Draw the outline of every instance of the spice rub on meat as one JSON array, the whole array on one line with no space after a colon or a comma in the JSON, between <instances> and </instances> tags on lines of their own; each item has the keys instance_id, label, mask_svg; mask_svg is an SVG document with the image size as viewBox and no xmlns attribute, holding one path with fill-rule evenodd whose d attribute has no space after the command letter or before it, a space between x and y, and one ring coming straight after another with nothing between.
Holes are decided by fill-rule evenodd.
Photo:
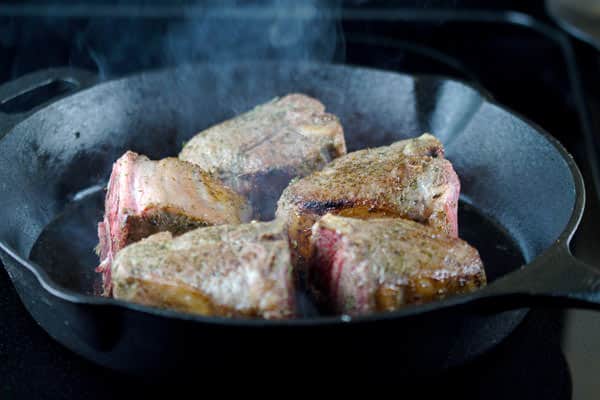
<instances>
[{"instance_id":1,"label":"spice rub on meat","mask_svg":"<svg viewBox=\"0 0 600 400\"><path fill-rule=\"evenodd\" d=\"M309 240L312 226L323 214L330 213L357 218L402 217L422 223L454 237L458 235L457 210L460 187L460 182L450 162L445 158L442 144L432 135L424 134L417 138L399 141L389 146L360 150L338 158L321 170L291 183L284 191L278 203L276 215L286 221L295 264L303 265L310 259L311 253Z\"/></svg>"},{"instance_id":2,"label":"spice rub on meat","mask_svg":"<svg viewBox=\"0 0 600 400\"><path fill-rule=\"evenodd\" d=\"M486 275L478 251L462 240L421 224L403 218L389 218L364 220L337 216L329 214L322 218L313 226L311 242L315 255L309 271L309 280L320 294L321 300L328 304L329 309L338 313L361 314L377 311L392 311L408 304L417 304L445 298L452 295L471 292L486 284Z\"/></svg>"},{"instance_id":3,"label":"spice rub on meat","mask_svg":"<svg viewBox=\"0 0 600 400\"><path fill-rule=\"evenodd\" d=\"M278 221L233 225L223 225L197 229L174 238L169 232L159 233L127 247L120 251L112 266L113 288L114 297L138 303L186 312L212 316L245 317L258 317L270 319L293 317L295 313L295 302L291 263L287 239L283 225Z\"/></svg>"},{"instance_id":4,"label":"spice rub on meat","mask_svg":"<svg viewBox=\"0 0 600 400\"><path fill-rule=\"evenodd\" d=\"M128 151L114 163L106 194L104 219L98 225L99 244L96 249L101 261L97 271L103 273L104 293L109 296L111 289L111 263L117 252L124 247L152 234L167 230L176 236L197 227L233 223L239 223L249 220L250 211L245 199L226 187L217 179L212 177L196 165L182 161L176 158L166 158L159 161L153 161L132 151Z\"/></svg>"},{"instance_id":5,"label":"spice rub on meat","mask_svg":"<svg viewBox=\"0 0 600 400\"><path fill-rule=\"evenodd\" d=\"M302 94L290 94L258 106L252 110L200 132L185 145L179 155L180 159L196 164L218 177L238 193L248 198L254 209L255 218L262 220L272 219L276 203L282 191L292 178L305 176L324 167L328 162L346 153L346 148L342 126L336 116L325 112L325 107L320 101Z\"/></svg>"}]
</instances>

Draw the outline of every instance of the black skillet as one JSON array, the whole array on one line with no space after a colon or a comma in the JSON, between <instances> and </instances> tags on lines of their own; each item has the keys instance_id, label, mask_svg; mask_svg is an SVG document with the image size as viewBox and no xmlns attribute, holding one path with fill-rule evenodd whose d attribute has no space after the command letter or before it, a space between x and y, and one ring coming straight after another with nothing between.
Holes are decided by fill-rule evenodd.
<instances>
[{"instance_id":1,"label":"black skillet","mask_svg":"<svg viewBox=\"0 0 600 400\"><path fill-rule=\"evenodd\" d=\"M50 335L72 350L101 365L148 376L177 373L191 361L205 365L245 366L257 359L283 368L293 359L313 359L324 367L358 369L386 360L393 360L396 373L420 373L463 363L498 343L520 323L529 306L550 305L600 308L600 273L572 258L567 245L580 220L584 205L583 180L570 155L550 136L507 111L464 83L435 77L418 77L369 69L329 65L253 63L220 66L196 65L149 73L92 86L93 79L81 71L53 70L31 75L0 88L0 111L23 111L25 101L51 86L82 91L17 116L0 115L5 135L0 144L0 244L2 260L26 308ZM114 160L129 148L154 158L177 154L183 142L196 132L272 98L293 91L314 95L343 121L349 150L384 144L430 131L442 140L463 184L459 220L461 236L480 249L490 281L488 287L474 294L389 313L356 318L307 316L287 321L240 320L200 317L140 306L92 295L99 278L93 271L95 264L96 224L102 215L103 188Z\"/></svg>"}]
</instances>

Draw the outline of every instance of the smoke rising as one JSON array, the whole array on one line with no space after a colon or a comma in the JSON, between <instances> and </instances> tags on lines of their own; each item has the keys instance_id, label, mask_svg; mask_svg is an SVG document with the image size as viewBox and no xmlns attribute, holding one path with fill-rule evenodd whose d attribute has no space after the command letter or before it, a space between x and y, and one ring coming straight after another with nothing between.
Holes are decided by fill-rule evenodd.
<instances>
[{"instance_id":1,"label":"smoke rising","mask_svg":"<svg viewBox=\"0 0 600 400\"><path fill-rule=\"evenodd\" d=\"M331 1L312 0L295 2L284 0L254 1L229 0L219 3L219 7L208 7L201 10L191 7L184 12L185 17L176 23L168 26L160 44L166 65L177 65L202 62L211 64L216 77L218 94L215 102L225 98L234 113L244 112L247 105L243 98L231 98L228 94L232 85L245 86L245 91L251 93L260 86L264 88L265 82L233 81L227 65L254 61L320 62L343 61L343 37L338 21L340 9L339 0ZM287 80L292 77L274 75L273 79ZM183 81L179 83L184 87L188 84Z\"/></svg>"},{"instance_id":2,"label":"smoke rising","mask_svg":"<svg viewBox=\"0 0 600 400\"><path fill-rule=\"evenodd\" d=\"M323 0L293 1L285 0L253 1L228 0L206 4L201 2L179 8L179 15L166 18L148 17L151 6L146 7L142 18L130 17L115 20L110 18L95 19L82 31L75 36L74 60L85 54L97 68L102 79L108 79L122 74L161 67L200 62L217 63L252 61L314 61L327 62L344 60L343 37L338 20L341 7L340 0Z\"/></svg>"},{"instance_id":3,"label":"smoke rising","mask_svg":"<svg viewBox=\"0 0 600 400\"><path fill-rule=\"evenodd\" d=\"M316 0L297 2L278 0L271 0L267 6L263 1L260 8L255 5L259 2L248 2L230 0L218 8L209 8L201 18L193 15L174 27L166 36L166 50L171 62L178 62L190 60L229 61L244 59L261 59L278 60L285 59L331 61L334 55L338 36L336 30L335 14L336 10L334 2L325 2Z\"/></svg>"},{"instance_id":4,"label":"smoke rising","mask_svg":"<svg viewBox=\"0 0 600 400\"><path fill-rule=\"evenodd\" d=\"M69 65L97 70L103 80L135 72L183 63L237 61L245 59L344 61L344 45L338 18L341 13L341 0L253 0L195 1L191 2L175 1L166 3L149 0L132 5L130 1L114 0L107 4L49 4L41 2L5 11L16 15L10 18L0 17L0 51L10 56L10 62L0 66L4 79L14 78L35 68Z\"/></svg>"}]
</instances>

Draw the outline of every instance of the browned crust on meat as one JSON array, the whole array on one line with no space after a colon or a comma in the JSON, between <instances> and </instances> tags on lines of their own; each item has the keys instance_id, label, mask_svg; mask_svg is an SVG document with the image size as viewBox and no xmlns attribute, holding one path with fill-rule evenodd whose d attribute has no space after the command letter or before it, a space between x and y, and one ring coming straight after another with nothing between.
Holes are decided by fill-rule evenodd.
<instances>
[{"instance_id":1,"label":"browned crust on meat","mask_svg":"<svg viewBox=\"0 0 600 400\"><path fill-rule=\"evenodd\" d=\"M370 205L347 201L341 201L339 202L308 202L300 206L298 210L294 210L289 214L287 222L288 235L292 257L296 266L299 270L303 270L311 262L312 250L310 245L311 229L314 224L319 220L321 216L328 213L341 216L363 219L380 218L390 217L390 218L403 216L401 214L382 208L375 208Z\"/></svg>"},{"instance_id":2,"label":"browned crust on meat","mask_svg":"<svg viewBox=\"0 0 600 400\"><path fill-rule=\"evenodd\" d=\"M115 298L165 308L169 308L206 315L214 315L244 317L259 317L272 319L293 317L295 312L292 273L289 250L283 225L278 221L273 222L214 226L196 229L176 237L167 232L160 232L122 249L118 254L111 268L114 287L113 291Z\"/></svg>"},{"instance_id":3,"label":"browned crust on meat","mask_svg":"<svg viewBox=\"0 0 600 400\"><path fill-rule=\"evenodd\" d=\"M188 313L210 316L239 317L259 317L260 313L254 309L239 310L214 303L208 296L194 288L181 282L160 282L156 280L148 280L130 277L123 281L115 281L113 289L114 295L118 298L123 298L139 304Z\"/></svg>"},{"instance_id":4,"label":"browned crust on meat","mask_svg":"<svg viewBox=\"0 0 600 400\"><path fill-rule=\"evenodd\" d=\"M218 177L228 186L243 196L248 197L255 211L254 218L262 220L272 219L277 199L292 178L304 176L322 168L333 159L347 153L342 126L336 116L325 112L325 106L316 99L300 94L289 94L282 98L272 100L236 117L211 127L199 133L188 142L179 154L179 158L196 164Z\"/></svg>"},{"instance_id":5,"label":"browned crust on meat","mask_svg":"<svg viewBox=\"0 0 600 400\"><path fill-rule=\"evenodd\" d=\"M246 199L227 187L219 180L196 165L171 157L156 161L132 151L127 151L113 165L105 200L105 211L103 221L98 224L99 242L95 249L101 261L96 270L103 275L104 295L111 295L111 263L115 256L122 248L157 232L168 231L175 235L180 235L187 231L203 226L247 222L250 217L250 209Z\"/></svg>"},{"instance_id":6,"label":"browned crust on meat","mask_svg":"<svg viewBox=\"0 0 600 400\"><path fill-rule=\"evenodd\" d=\"M161 207L148 209L141 215L128 215L126 218L125 226L127 240L126 244L134 243L142 239L159 232L167 231L176 236L180 235L194 229L211 225L210 223L202 219L191 217L178 208L174 207Z\"/></svg>"},{"instance_id":7,"label":"browned crust on meat","mask_svg":"<svg viewBox=\"0 0 600 400\"><path fill-rule=\"evenodd\" d=\"M465 294L477 290L486 285L486 278L483 270L476 274L458 274L451 279L441 279L432 277L426 274L418 274L410 278L406 285L396 285L392 287L383 285L378 287L375 297L376 305L376 311L392 311L408 304L422 304L437 300L442 300L451 295Z\"/></svg>"},{"instance_id":8,"label":"browned crust on meat","mask_svg":"<svg viewBox=\"0 0 600 400\"><path fill-rule=\"evenodd\" d=\"M295 264L301 269L305 268L311 256L309 241L311 226L323 215L327 213L358 218L401 217L426 224L456 237L456 213L460 183L449 161L443 158L445 152L440 142L433 135L425 134L417 138L401 141L388 146L357 151L336 159L322 170L301 179L293 181L285 190L279 200L276 215L287 221L290 241ZM431 193L423 193L423 186L428 187Z\"/></svg>"},{"instance_id":9,"label":"browned crust on meat","mask_svg":"<svg viewBox=\"0 0 600 400\"><path fill-rule=\"evenodd\" d=\"M472 292L486 285L486 275L478 251L459 238L450 237L430 227L403 218L375 218L366 223L354 218L341 218L328 213L314 225L311 240L314 256L311 261L311 283L320 297L321 302L326 302L329 309L338 312L362 313L370 311L391 311L408 304L420 304L443 299L449 296Z\"/></svg>"}]
</instances>

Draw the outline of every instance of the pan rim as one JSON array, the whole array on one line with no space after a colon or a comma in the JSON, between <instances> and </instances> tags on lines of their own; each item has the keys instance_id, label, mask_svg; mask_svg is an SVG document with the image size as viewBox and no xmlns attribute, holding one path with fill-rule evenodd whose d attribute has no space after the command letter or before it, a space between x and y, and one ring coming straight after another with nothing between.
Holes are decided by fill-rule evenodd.
<instances>
[{"instance_id":1,"label":"pan rim","mask_svg":"<svg viewBox=\"0 0 600 400\"><path fill-rule=\"evenodd\" d=\"M273 320L246 318L235 318L197 315L142 305L122 300L85 294L63 287L50 278L41 266L28 258L24 258L17 254L5 241L0 239L0 251L33 274L42 288L55 297L71 303L96 307L108 307L143 313L163 318L183 320L214 325L253 327L280 327L338 325L364 323L417 316L436 311L470 303L477 299L488 297L488 293L494 286L494 282L475 292L429 303L418 305L410 305L396 311L371 313L366 315L354 316L343 315ZM452 82L463 86L473 91L481 99L481 105L488 104L518 119L551 144L555 148L570 170L575 190L575 200L569 220L553 244L520 268L527 268L545 253L558 246L568 245L578 226L583 214L585 203L585 189L582 175L572 156L558 140L537 124L522 115L495 101L487 91L461 79L433 74L409 74L391 70L345 64L306 62L302 66L320 66L367 71L397 75L416 80L423 79L440 82ZM162 73L192 66L211 65L206 63L184 64L177 66L144 71L96 84L58 100L78 95L98 86L127 80L132 78ZM45 106L11 128L4 137L9 136L12 131L23 122L55 104L51 103ZM261 65L270 64L287 64L284 62L254 62ZM516 270L504 275L508 276L517 272ZM241 65L234 62L226 64Z\"/></svg>"}]
</instances>

